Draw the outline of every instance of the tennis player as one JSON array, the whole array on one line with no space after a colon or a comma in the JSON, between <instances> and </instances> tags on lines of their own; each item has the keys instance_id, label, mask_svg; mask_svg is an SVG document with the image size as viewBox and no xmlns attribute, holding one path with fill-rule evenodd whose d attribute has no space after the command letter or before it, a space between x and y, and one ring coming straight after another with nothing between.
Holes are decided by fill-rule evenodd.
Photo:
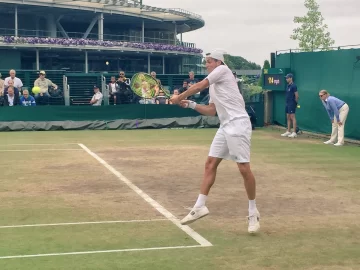
<instances>
[{"instance_id":1,"label":"tennis player","mask_svg":"<svg viewBox=\"0 0 360 270\"><path fill-rule=\"evenodd\" d=\"M224 54L220 50L216 50L206 55L206 65L209 75L203 80L193 85L186 91L170 99L173 104L178 104L184 108L191 108L204 115L214 116L217 114L220 121L220 126L213 140L205 166L205 170L203 180L200 189L200 193L196 202L189 214L181 220L181 224L186 225L191 223L209 214L209 211L205 204L211 188L215 181L218 166L223 159L235 161L244 180L245 187L249 201L248 232L252 234L258 232L260 228L260 215L256 205L256 184L255 179L250 167L250 147L252 128L250 120L245 108L245 103L242 96L239 91L236 81L231 71L224 62ZM185 100L188 97L205 89L209 87L210 98L209 105L200 105L193 101Z\"/></svg>"}]
</instances>

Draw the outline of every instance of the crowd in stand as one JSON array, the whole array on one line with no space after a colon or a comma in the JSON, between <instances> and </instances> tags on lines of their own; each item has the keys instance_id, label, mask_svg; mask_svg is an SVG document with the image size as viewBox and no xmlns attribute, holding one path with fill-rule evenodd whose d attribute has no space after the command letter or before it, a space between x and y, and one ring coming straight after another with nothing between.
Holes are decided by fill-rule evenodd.
<instances>
[{"instance_id":1,"label":"crowd in stand","mask_svg":"<svg viewBox=\"0 0 360 270\"><path fill-rule=\"evenodd\" d=\"M34 81L34 86L40 87L40 92L34 96L30 94L29 90L23 88L23 83L21 79L16 76L16 70L9 70L9 76L5 78L5 80L2 79L2 75L0 72L0 106L36 106L36 104L48 104L48 100L50 96L49 91L52 88L55 92L59 87L50 80L46 78L46 74L45 71L39 71L39 78Z\"/></svg>"},{"instance_id":2,"label":"crowd in stand","mask_svg":"<svg viewBox=\"0 0 360 270\"><path fill-rule=\"evenodd\" d=\"M16 70L9 70L9 76L3 80L0 72L0 106L32 106L49 104L49 98L58 90L58 86L46 77L46 71L39 71L39 76L34 82L34 87L38 87L40 91L39 93L35 94L24 88L22 80L16 76ZM125 76L125 71L119 71L119 77L112 76L109 83L107 84L109 96L109 102L114 105L121 104L171 104L170 97L164 90L160 80L156 76L156 72L151 72L151 76L156 80L159 86L156 91L155 95L150 95L147 90L143 90L142 96L139 96L134 93L131 88L131 80ZM171 95L178 95L185 91L192 85L199 81L195 77L194 72L189 72L189 78L184 80L182 86L176 86L172 91ZM94 94L89 102L89 105L100 106L103 104L104 93L102 93L99 86L95 85L94 88ZM196 94L188 98L189 99L198 101L207 97L208 95L208 90ZM148 89L150 87L145 86L141 89Z\"/></svg>"},{"instance_id":3,"label":"crowd in stand","mask_svg":"<svg viewBox=\"0 0 360 270\"><path fill-rule=\"evenodd\" d=\"M144 86L141 88L143 89L141 97L134 94L130 86L131 82L129 78L126 78L124 71L120 71L118 79L114 76L111 77L108 86L109 93L110 103L114 105L121 104L137 103L144 104L171 104L170 97L164 92L163 87L159 87L154 96L151 96L148 91L150 87L146 86L147 82L143 82ZM194 72L189 72L189 78L183 81L182 86L175 87L173 91L172 95L177 95L185 91L192 85L199 81L195 78ZM90 104L94 106L102 106L103 95L100 90L99 86L94 86L94 94L91 100L90 99ZM198 100L204 98L208 95L208 90L190 97L188 99L194 100ZM156 72L152 71L150 75L155 79L160 86L162 86L160 80L156 76Z\"/></svg>"}]
</instances>

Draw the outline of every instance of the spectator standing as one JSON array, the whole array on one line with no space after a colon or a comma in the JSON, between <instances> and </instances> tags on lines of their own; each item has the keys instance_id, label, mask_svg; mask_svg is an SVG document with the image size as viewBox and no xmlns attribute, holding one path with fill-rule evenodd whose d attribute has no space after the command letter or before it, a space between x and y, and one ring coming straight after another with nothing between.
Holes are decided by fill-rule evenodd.
<instances>
[{"instance_id":1,"label":"spectator standing","mask_svg":"<svg viewBox=\"0 0 360 270\"><path fill-rule=\"evenodd\" d=\"M117 103L120 104L130 104L133 97L133 93L130 86L131 82L132 81L128 78L126 78L125 73L124 71L120 71L119 74L120 75L117 81L117 82L119 86L119 90L117 98Z\"/></svg>"},{"instance_id":2,"label":"spectator standing","mask_svg":"<svg viewBox=\"0 0 360 270\"><path fill-rule=\"evenodd\" d=\"M113 97L114 103L115 106L117 103L117 97L119 93L119 85L116 81L116 79L114 75L113 77L112 75L111 80L109 84L109 89L110 97Z\"/></svg>"},{"instance_id":3,"label":"spectator standing","mask_svg":"<svg viewBox=\"0 0 360 270\"><path fill-rule=\"evenodd\" d=\"M189 79L187 79L188 87L189 88L193 85L199 82L199 80L197 79L195 79L195 75L193 71L190 71L189 74ZM191 96L187 98L187 99L195 101L200 98L200 94L202 93L198 92Z\"/></svg>"},{"instance_id":4,"label":"spectator standing","mask_svg":"<svg viewBox=\"0 0 360 270\"><path fill-rule=\"evenodd\" d=\"M196 84L196 83L200 81L197 79L195 79L195 75L193 71L190 71L189 74L189 79L187 79L187 80L189 87L192 85Z\"/></svg>"},{"instance_id":5,"label":"spectator standing","mask_svg":"<svg viewBox=\"0 0 360 270\"><path fill-rule=\"evenodd\" d=\"M152 77L156 80L160 87L161 85L161 80L159 79L157 79L156 75L157 77L157 75L155 71L152 71L151 74Z\"/></svg>"},{"instance_id":6,"label":"spectator standing","mask_svg":"<svg viewBox=\"0 0 360 270\"><path fill-rule=\"evenodd\" d=\"M12 80L13 82L13 86L19 90L20 92L22 87L23 87L23 83L22 83L21 79L17 78L16 75L16 71L13 69L9 71L9 74L10 76L6 78L4 84L6 85L4 86L9 86L8 82L10 81L8 80Z\"/></svg>"}]
</instances>

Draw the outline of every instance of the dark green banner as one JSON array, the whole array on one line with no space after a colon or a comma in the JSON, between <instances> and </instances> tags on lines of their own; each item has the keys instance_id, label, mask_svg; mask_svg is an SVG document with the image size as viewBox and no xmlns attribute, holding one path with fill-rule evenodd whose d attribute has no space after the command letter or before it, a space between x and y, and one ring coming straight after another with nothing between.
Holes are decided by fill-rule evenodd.
<instances>
[{"instance_id":1,"label":"dark green banner","mask_svg":"<svg viewBox=\"0 0 360 270\"><path fill-rule=\"evenodd\" d=\"M130 105L106 106L46 106L24 107L20 106L8 107L0 107L0 121L4 122L9 121L64 121L68 120L75 121L115 120L122 119L147 119L170 118L177 118L184 117L199 116L200 114L193 110L189 109L184 109L178 106L172 105L151 105L129 104Z\"/></svg>"}]
</instances>

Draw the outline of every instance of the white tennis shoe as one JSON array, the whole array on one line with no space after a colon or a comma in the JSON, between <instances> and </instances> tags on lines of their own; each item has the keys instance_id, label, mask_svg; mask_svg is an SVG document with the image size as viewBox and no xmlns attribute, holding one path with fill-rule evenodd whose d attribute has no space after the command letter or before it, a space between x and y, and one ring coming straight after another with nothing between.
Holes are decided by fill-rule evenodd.
<instances>
[{"instance_id":1,"label":"white tennis shoe","mask_svg":"<svg viewBox=\"0 0 360 270\"><path fill-rule=\"evenodd\" d=\"M201 206L203 207L196 207L192 208L190 212L186 217L181 220L181 224L183 225L187 225L192 223L199 219L208 215L209 213L209 211L207 207L205 206Z\"/></svg>"},{"instance_id":2,"label":"white tennis shoe","mask_svg":"<svg viewBox=\"0 0 360 270\"><path fill-rule=\"evenodd\" d=\"M253 214L249 216L247 216L248 227L248 231L250 234L254 234L258 232L260 229L260 214L258 210L255 210L257 211Z\"/></svg>"},{"instance_id":3,"label":"white tennis shoe","mask_svg":"<svg viewBox=\"0 0 360 270\"><path fill-rule=\"evenodd\" d=\"M290 138L296 138L297 136L298 135L294 132L289 135L287 136Z\"/></svg>"},{"instance_id":4,"label":"white tennis shoe","mask_svg":"<svg viewBox=\"0 0 360 270\"><path fill-rule=\"evenodd\" d=\"M287 137L292 134L290 133L292 132L287 131L284 133L280 135L283 137Z\"/></svg>"},{"instance_id":5,"label":"white tennis shoe","mask_svg":"<svg viewBox=\"0 0 360 270\"><path fill-rule=\"evenodd\" d=\"M327 141L323 143L329 145L329 144L333 144L335 143L330 140Z\"/></svg>"}]
</instances>

